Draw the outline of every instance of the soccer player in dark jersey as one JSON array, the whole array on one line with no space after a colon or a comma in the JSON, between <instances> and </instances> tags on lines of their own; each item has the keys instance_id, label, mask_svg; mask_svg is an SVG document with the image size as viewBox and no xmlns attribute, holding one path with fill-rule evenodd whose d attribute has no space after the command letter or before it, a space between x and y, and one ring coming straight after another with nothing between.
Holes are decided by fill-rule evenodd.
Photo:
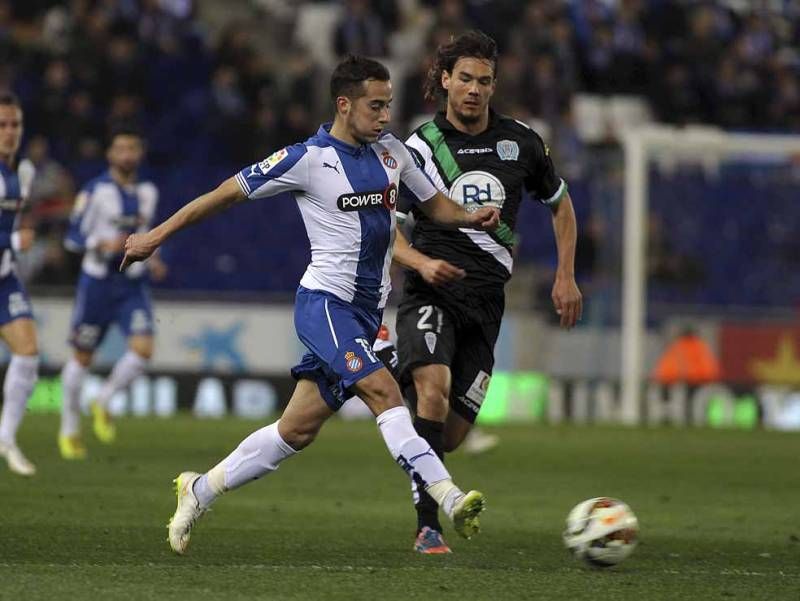
<instances>
[{"instance_id":1,"label":"soccer player in dark jersey","mask_svg":"<svg viewBox=\"0 0 800 601\"><path fill-rule=\"evenodd\" d=\"M407 398L416 399L415 429L440 456L457 449L473 426L486 394L494 363L494 350L504 309L504 286L511 276L514 233L518 210L526 192L551 210L559 261L551 296L562 327L571 328L581 316L582 298L574 277L576 220L565 182L557 176L548 149L538 134L525 124L494 112L489 106L496 83L497 53L495 41L479 31L470 31L439 47L427 81L426 95L444 100L445 110L415 130L406 142L437 188L472 211L481 206L499 207L501 224L493 233L440 227L401 197L397 217L409 210L415 219L411 245L398 233L394 259L410 269L396 319L401 374ZM422 491L414 491L419 526L414 549L423 553L445 553L451 551L442 538L436 504ZM461 270L462 277L452 280L452 269Z\"/></svg>"}]
</instances>

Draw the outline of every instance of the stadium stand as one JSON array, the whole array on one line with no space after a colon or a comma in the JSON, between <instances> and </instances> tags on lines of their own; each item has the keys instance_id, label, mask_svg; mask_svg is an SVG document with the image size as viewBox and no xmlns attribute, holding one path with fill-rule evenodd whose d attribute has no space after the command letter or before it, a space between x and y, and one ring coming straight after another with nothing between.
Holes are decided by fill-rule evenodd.
<instances>
[{"instance_id":1,"label":"stadium stand","mask_svg":"<svg viewBox=\"0 0 800 601\"><path fill-rule=\"evenodd\" d=\"M40 232L38 253L28 260L27 275L38 285L58 284L66 261L59 245L72 192L102 167L103 136L109 123L122 119L140 121L149 139L148 173L162 188L161 214L166 214L245 164L311 131L328 112L321 76L340 52L359 49L380 56L392 66L397 92L393 128L401 135L433 109L421 101L419 89L430 50L452 33L471 27L503 33L497 108L527 122L547 124L543 131L572 190L581 228L603 233L583 280L618 271L619 196L620 138L625 130L653 120L677 125L700 124L747 131L800 132L800 29L796 2L773 2L759 10L741 2L688 3L665 0L546 0L489 2L409 0L301 2L282 0L238 0L222 11L216 3L158 0L64 3L46 0L22 3L0 0L0 89L14 89L26 106L28 151L63 177L37 200L31 216ZM798 290L797 247L790 233L798 230L787 178L772 182L769 175L750 169L720 181L705 172L656 168L652 178L654 235L660 236L660 252L677 254L668 265L653 258L654 301L765 305L785 303L790 290ZM241 207L222 220L199 226L202 246L192 237L180 237L164 251L173 268L162 289L291 294L308 257L302 227L294 202L276 200ZM552 261L550 223L540 218L520 219L520 263L545 272ZM771 246L781 248L781 261L767 261L761 253L744 252L741 242L755 231L769 232ZM744 199L760 195L768 185L775 204L769 215ZM702 259L710 251L722 256L706 266ZM729 242L718 251L717 235ZM596 228L587 227L591 220L606 221ZM728 211L719 228L722 206Z\"/></svg>"}]
</instances>

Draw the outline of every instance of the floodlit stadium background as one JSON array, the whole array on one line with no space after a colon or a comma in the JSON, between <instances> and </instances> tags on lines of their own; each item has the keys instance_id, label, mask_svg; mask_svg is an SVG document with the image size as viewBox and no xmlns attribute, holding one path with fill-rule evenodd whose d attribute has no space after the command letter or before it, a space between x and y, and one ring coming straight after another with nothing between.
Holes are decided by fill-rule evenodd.
<instances>
[{"instance_id":1,"label":"floodlit stadium background","mask_svg":"<svg viewBox=\"0 0 800 601\"><path fill-rule=\"evenodd\" d=\"M586 300L583 322L571 333L558 330L549 298L556 256L548 211L532 202L524 207L518 226L519 243L514 276L508 287L508 310L497 350L497 369L482 416L483 421L603 422L620 420L621 344L625 158L623 137L656 122L704 135L719 127L727 131L800 134L799 5L788 0L695 2L631 0L292 2L286 0L61 2L0 0L0 89L15 90L25 106L26 134L23 150L39 167L32 208L25 219L38 230L37 246L20 261L39 321L44 374L29 408L34 412L56 412L60 401L57 373L69 353L66 340L78 260L61 245L76 189L104 169L103 137L109 122L132 118L143 125L150 148L143 173L161 188L161 218L241 168L310 133L331 114L326 89L330 67L347 51L383 59L392 72L395 94L391 129L403 136L435 110L422 99L421 86L433 48L452 34L476 26L497 38L502 55L494 107L530 124L547 140L560 175L568 181L579 224L577 276ZM800 160L784 152L768 158L678 152L649 161L644 263L647 280L638 421L748 428L800 428L800 210ZM150 373L113 402L116 413L169 415L184 407L201 416L236 415L261 418L284 405L292 386L287 370L301 352L291 323L291 298L310 255L295 201L286 196L244 205L178 235L162 249L171 273L157 288L157 349ZM689 327L700 334L719 362L719 374L654 378L653 371L675 337ZM113 332L99 354L98 373L107 370L125 346L120 334Z\"/></svg>"}]
</instances>

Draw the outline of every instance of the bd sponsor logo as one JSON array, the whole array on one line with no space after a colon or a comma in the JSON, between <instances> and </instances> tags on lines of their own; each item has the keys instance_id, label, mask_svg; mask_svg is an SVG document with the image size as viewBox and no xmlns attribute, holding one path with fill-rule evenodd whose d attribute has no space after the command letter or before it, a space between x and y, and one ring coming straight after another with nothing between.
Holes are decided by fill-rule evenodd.
<instances>
[{"instance_id":1,"label":"bd sponsor logo","mask_svg":"<svg viewBox=\"0 0 800 601\"><path fill-rule=\"evenodd\" d=\"M394 210L397 200L397 186L392 182L385 190L356 193L349 193L338 196L337 203L339 210L347 212L364 210L379 207L383 207L390 211Z\"/></svg>"},{"instance_id":2,"label":"bd sponsor logo","mask_svg":"<svg viewBox=\"0 0 800 601\"><path fill-rule=\"evenodd\" d=\"M465 206L468 211L474 210L481 206L491 206L502 208L505 202L506 194L503 184L497 177L484 171L470 171L459 176L452 184L449 193L451 198Z\"/></svg>"}]
</instances>

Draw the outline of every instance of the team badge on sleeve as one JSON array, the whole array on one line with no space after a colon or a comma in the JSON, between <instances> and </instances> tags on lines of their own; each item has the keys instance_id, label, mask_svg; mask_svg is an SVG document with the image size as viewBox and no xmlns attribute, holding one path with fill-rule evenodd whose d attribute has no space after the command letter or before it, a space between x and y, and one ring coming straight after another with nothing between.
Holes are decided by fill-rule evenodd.
<instances>
[{"instance_id":1,"label":"team badge on sleeve","mask_svg":"<svg viewBox=\"0 0 800 601\"><path fill-rule=\"evenodd\" d=\"M517 142L505 139L497 142L496 148L498 156L502 160L517 160L519 155L519 147Z\"/></svg>"},{"instance_id":2,"label":"team badge on sleeve","mask_svg":"<svg viewBox=\"0 0 800 601\"><path fill-rule=\"evenodd\" d=\"M268 171L288 156L288 151L284 148L277 151L256 165L253 166L252 170L252 174L256 174L256 169L265 175Z\"/></svg>"},{"instance_id":3,"label":"team badge on sleeve","mask_svg":"<svg viewBox=\"0 0 800 601\"><path fill-rule=\"evenodd\" d=\"M398 168L398 161L387 151L382 152L382 160L384 164L387 168L394 169Z\"/></svg>"}]
</instances>

